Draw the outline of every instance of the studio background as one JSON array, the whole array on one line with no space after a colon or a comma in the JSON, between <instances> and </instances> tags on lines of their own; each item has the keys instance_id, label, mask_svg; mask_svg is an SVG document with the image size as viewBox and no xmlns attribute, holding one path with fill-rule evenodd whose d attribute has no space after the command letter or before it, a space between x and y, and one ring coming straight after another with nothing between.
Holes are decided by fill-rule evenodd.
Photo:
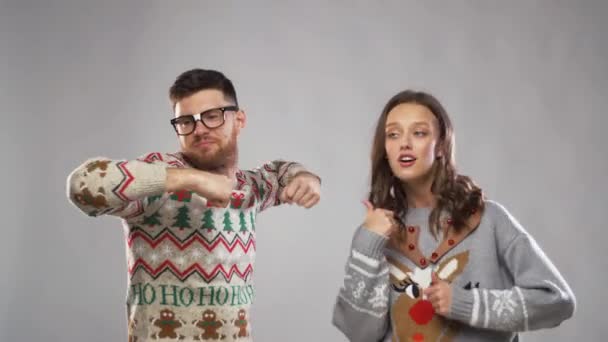
<instances>
[{"instance_id":1,"label":"studio background","mask_svg":"<svg viewBox=\"0 0 608 342\"><path fill-rule=\"evenodd\" d=\"M307 1L303 2L263 1L52 1L4 0L0 2L0 91L2 167L2 233L0 253L0 341L122 341L126 339L126 269L123 231L119 220L109 217L94 219L81 214L66 198L65 180L70 171L89 157L134 158L151 151L173 152L179 148L169 121L172 115L166 91L178 74L193 67L219 69L234 81L241 106L248 113L248 124L240 140L240 167L249 168L278 157L302 162L323 177L322 202L310 211L294 207L275 208L261 215L257 224L256 296L252 314L255 341L347 341L331 324L332 309L341 281L353 231L363 221L372 131L381 109L390 97L406 87L430 91L442 101L455 123L459 172L472 176L489 197L505 205L534 237L571 285L578 299L577 314L557 329L523 334L523 341L603 341L606 334L606 243L608 158L605 145L608 99L608 1Z\"/></svg>"}]
</instances>

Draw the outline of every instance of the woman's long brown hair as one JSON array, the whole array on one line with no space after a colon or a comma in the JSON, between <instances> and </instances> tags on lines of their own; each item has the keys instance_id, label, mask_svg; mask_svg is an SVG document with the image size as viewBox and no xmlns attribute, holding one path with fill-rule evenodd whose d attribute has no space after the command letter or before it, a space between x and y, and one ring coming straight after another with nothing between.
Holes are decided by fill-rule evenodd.
<instances>
[{"instance_id":1,"label":"woman's long brown hair","mask_svg":"<svg viewBox=\"0 0 608 342\"><path fill-rule=\"evenodd\" d=\"M446 111L439 101L433 95L423 92L407 90L397 94L391 98L385 106L378 120L374 137L371 156L372 165L371 174L371 187L368 198L375 207L392 210L402 225L408 210L407 198L401 181L394 176L388 162L385 144L385 126L389 112L398 105L406 103L414 103L427 107L437 119L439 131L438 146L442 153L433 166L433 179L431 190L436 197L436 205L431 212L429 219L429 226L432 234L436 237L440 229L440 216L442 212L448 213L452 221L452 225L458 233L465 226L465 222L475 211L483 209L484 192L469 177L457 174L454 159L454 135L452 123Z\"/></svg>"}]
</instances>

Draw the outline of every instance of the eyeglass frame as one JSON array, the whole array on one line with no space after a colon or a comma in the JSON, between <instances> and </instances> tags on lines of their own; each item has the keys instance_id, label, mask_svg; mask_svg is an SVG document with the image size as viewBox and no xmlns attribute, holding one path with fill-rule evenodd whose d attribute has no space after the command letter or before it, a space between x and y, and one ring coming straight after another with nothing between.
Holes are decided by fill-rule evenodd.
<instances>
[{"instance_id":1,"label":"eyeglass frame","mask_svg":"<svg viewBox=\"0 0 608 342\"><path fill-rule=\"evenodd\" d=\"M186 136L192 134L196 129L197 122L201 122L206 128L210 129L214 129L223 126L226 120L226 111L235 111L235 112L239 111L239 107L234 105L230 105L232 106L227 106L209 109L204 111L197 114L184 115L171 119L170 122L177 134L181 136ZM222 113L222 122L219 126L209 127L203 120L204 115L211 112L219 109ZM186 134L181 134L179 133L176 125L178 120L184 117L190 117L194 120L194 124L193 128L191 132Z\"/></svg>"}]
</instances>

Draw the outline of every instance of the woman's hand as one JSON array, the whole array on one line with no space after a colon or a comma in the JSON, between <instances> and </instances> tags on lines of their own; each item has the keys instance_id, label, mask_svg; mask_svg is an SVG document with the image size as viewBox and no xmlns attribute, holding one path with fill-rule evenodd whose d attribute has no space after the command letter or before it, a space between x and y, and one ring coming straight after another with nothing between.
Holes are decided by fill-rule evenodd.
<instances>
[{"instance_id":1,"label":"woman's hand","mask_svg":"<svg viewBox=\"0 0 608 342\"><path fill-rule=\"evenodd\" d=\"M392 211L379 208L374 208L371 202L367 201L367 200L362 202L367 207L367 212L365 220L363 226L367 229L378 234L388 237L392 232L398 228L398 224L394 217L394 213Z\"/></svg>"}]
</instances>

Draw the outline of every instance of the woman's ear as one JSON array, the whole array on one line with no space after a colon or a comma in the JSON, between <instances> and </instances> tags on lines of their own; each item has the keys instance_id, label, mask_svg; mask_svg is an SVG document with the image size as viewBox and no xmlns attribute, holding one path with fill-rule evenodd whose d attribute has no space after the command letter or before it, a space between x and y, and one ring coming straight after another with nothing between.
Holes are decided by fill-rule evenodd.
<instances>
[{"instance_id":1,"label":"woman's ear","mask_svg":"<svg viewBox=\"0 0 608 342\"><path fill-rule=\"evenodd\" d=\"M438 144L435 149L436 159L438 160L442 158L443 158L444 153L443 148L443 144Z\"/></svg>"}]
</instances>

